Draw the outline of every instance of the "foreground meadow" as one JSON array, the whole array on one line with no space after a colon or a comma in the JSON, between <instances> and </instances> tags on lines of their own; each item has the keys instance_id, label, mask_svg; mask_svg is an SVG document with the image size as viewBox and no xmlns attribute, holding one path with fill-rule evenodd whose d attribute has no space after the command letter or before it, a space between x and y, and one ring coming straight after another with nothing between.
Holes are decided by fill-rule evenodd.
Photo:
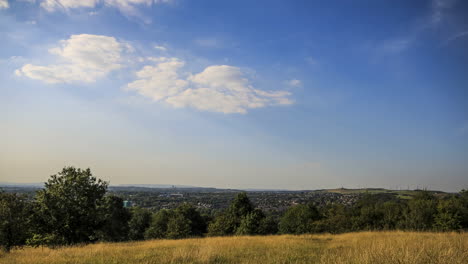
<instances>
[{"instance_id":1,"label":"foreground meadow","mask_svg":"<svg viewBox=\"0 0 468 264\"><path fill-rule=\"evenodd\" d=\"M56 249L40 248L31 248L17 249L8 254L2 253L0 257L0 263L145 263L296 263L454 263L468 263L468 233L427 233L405 232L361 232L336 235L301 235L220 237L178 240L154 240L141 242L119 243L102 243L76 247L68 247Z\"/></svg>"}]
</instances>

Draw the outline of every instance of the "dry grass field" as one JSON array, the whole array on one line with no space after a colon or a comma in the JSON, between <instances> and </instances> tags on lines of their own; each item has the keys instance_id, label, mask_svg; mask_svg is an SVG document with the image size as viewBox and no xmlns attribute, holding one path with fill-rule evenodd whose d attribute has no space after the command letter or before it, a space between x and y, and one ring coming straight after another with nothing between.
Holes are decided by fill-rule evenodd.
<instances>
[{"instance_id":1,"label":"dry grass field","mask_svg":"<svg viewBox=\"0 0 468 264\"><path fill-rule=\"evenodd\" d=\"M362 264L369 263L403 263L420 264L437 263L464 264L468 263L468 234L450 233L384 232L362 232L336 235L300 235L223 237L176 240L156 240L140 242L122 243L105 243L95 244L78 247L67 247L58 249L38 248L29 248L17 249L8 254L0 253L0 263L45 263L49 264L60 263L256 263L357 263Z\"/></svg>"}]
</instances>

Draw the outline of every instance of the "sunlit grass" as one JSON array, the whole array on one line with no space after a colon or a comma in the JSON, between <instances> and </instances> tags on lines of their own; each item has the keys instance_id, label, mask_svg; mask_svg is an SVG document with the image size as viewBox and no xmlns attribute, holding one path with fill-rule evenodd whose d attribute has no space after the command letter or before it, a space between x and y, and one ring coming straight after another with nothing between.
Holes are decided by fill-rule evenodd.
<instances>
[{"instance_id":1,"label":"sunlit grass","mask_svg":"<svg viewBox=\"0 0 468 264\"><path fill-rule=\"evenodd\" d=\"M450 233L383 232L362 232L337 235L310 235L294 236L290 235L270 236L221 237L177 240L154 240L141 242L119 243L102 243L77 247L67 247L58 249L38 248L15 249L10 253L0 255L0 263L257 263L409 263L468 263L468 234Z\"/></svg>"}]
</instances>

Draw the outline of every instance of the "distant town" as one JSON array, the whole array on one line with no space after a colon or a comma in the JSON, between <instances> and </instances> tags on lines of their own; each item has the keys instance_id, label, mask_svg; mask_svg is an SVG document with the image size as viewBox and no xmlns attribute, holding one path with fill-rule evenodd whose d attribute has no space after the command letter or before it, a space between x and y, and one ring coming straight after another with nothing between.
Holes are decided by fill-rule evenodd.
<instances>
[{"instance_id":1,"label":"distant town","mask_svg":"<svg viewBox=\"0 0 468 264\"><path fill-rule=\"evenodd\" d=\"M140 207L149 209L155 212L161 209L175 209L181 204L186 203L190 203L200 210L213 213L227 208L230 202L234 197L236 193L242 192L246 190L210 188L189 186L161 185L126 185L124 186L109 186L109 193L121 197L124 201L124 207ZM253 204L261 210L275 214L284 212L288 207L299 204L305 204L311 202L320 207L330 204L336 203L348 206L354 205L362 195L367 193L376 195L383 200L391 200L396 198L409 199L415 194L417 190L389 190L381 188L368 188L356 189L338 188L336 189L310 190L301 190L297 191L289 190L247 190L247 192ZM37 190L41 189L40 184L0 184L0 188L7 192L23 193L32 198ZM442 191L430 191L438 196L444 196L450 194Z\"/></svg>"}]
</instances>

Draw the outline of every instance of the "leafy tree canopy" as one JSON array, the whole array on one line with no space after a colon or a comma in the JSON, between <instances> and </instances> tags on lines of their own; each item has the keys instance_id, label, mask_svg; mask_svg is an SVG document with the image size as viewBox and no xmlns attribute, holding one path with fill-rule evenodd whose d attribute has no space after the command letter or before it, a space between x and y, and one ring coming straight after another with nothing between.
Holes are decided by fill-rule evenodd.
<instances>
[{"instance_id":1,"label":"leafy tree canopy","mask_svg":"<svg viewBox=\"0 0 468 264\"><path fill-rule=\"evenodd\" d=\"M52 175L50 179L45 184L45 188L37 192L36 199L36 212L38 217L39 225L38 230L36 230L35 243L53 245L81 243L93 241L97 239L96 232L103 224L100 211L104 202L104 196L108 186L107 182L100 180L93 176L89 168L84 170L71 167L66 167L56 175Z\"/></svg>"}]
</instances>

